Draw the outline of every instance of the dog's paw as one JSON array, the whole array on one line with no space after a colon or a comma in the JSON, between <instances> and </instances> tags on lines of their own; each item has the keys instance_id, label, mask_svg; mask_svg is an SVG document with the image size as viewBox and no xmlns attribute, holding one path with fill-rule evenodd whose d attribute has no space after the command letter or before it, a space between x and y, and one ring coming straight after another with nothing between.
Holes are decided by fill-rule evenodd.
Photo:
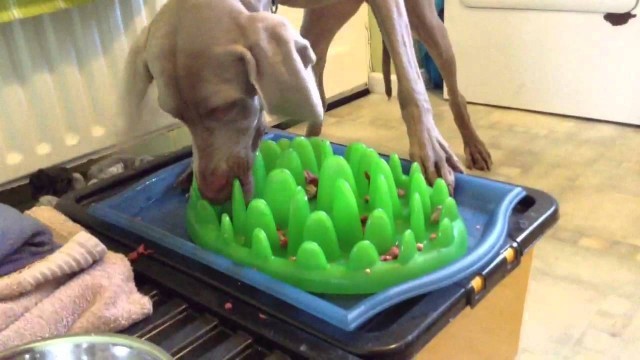
<instances>
[{"instance_id":1,"label":"dog's paw","mask_svg":"<svg viewBox=\"0 0 640 360\"><path fill-rule=\"evenodd\" d=\"M415 139L411 142L410 155L411 161L416 162L420 165L427 181L429 185L433 186L434 182L439 178L443 179L447 185L451 194L453 195L455 184L455 172L464 172L462 164L439 134L434 137L429 137L423 140Z\"/></svg>"},{"instance_id":2,"label":"dog's paw","mask_svg":"<svg viewBox=\"0 0 640 360\"><path fill-rule=\"evenodd\" d=\"M467 168L472 170L489 171L493 165L491 154L482 140L478 139L464 144L465 157L465 161Z\"/></svg>"}]
</instances>

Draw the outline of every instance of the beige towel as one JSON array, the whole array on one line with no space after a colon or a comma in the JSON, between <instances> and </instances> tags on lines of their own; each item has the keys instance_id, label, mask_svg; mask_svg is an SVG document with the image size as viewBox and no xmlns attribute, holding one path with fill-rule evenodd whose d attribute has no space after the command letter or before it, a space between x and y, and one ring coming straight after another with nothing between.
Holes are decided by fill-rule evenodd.
<instances>
[{"instance_id":1,"label":"beige towel","mask_svg":"<svg viewBox=\"0 0 640 360\"><path fill-rule=\"evenodd\" d=\"M122 255L109 252L102 260L63 285L9 327L0 333L0 351L29 342L60 335L96 332L115 332L123 330L132 324L150 315L152 310L151 299L138 293L133 280L133 273L127 259Z\"/></svg>"},{"instance_id":2,"label":"beige towel","mask_svg":"<svg viewBox=\"0 0 640 360\"><path fill-rule=\"evenodd\" d=\"M47 206L36 206L25 212L24 214L28 215L36 219L51 229L55 241L61 244L65 243L79 233L86 230L83 227L72 221L54 208Z\"/></svg>"}]
</instances>

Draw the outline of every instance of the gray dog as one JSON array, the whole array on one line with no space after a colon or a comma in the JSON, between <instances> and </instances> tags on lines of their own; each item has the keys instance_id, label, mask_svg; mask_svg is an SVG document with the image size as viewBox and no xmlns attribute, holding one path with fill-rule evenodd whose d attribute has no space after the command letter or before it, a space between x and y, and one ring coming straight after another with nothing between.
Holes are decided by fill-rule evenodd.
<instances>
[{"instance_id":1,"label":"gray dog","mask_svg":"<svg viewBox=\"0 0 640 360\"><path fill-rule=\"evenodd\" d=\"M128 125L140 119L141 104L153 80L158 88L158 103L161 109L185 124L192 136L194 153L193 167L196 179L203 197L215 203L222 203L230 198L233 178L240 179L248 199L252 194L253 188L251 172L255 155L265 129L263 110L278 117L306 119L318 125L322 120L324 112L312 68L316 60L309 43L282 17L265 12L249 12L245 4L234 0L169 0L132 44L126 63L122 104Z\"/></svg>"}]
</instances>

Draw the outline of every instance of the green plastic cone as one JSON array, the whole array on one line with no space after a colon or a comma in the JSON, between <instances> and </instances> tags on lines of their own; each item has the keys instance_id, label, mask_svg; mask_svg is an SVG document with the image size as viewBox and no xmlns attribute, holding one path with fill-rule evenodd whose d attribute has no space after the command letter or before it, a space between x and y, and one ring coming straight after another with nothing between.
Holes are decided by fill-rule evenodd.
<instances>
[{"instance_id":1,"label":"green plastic cone","mask_svg":"<svg viewBox=\"0 0 640 360\"><path fill-rule=\"evenodd\" d=\"M402 166L402 162L397 154L394 153L390 155L389 161L389 165L393 175L394 181L397 187L407 190L408 186L408 177L403 173Z\"/></svg>"},{"instance_id":2,"label":"green plastic cone","mask_svg":"<svg viewBox=\"0 0 640 360\"><path fill-rule=\"evenodd\" d=\"M206 225L211 226L216 230L214 231L219 231L219 226L218 215L212 206L208 201L204 200L200 200L197 204L196 221L198 224L202 224Z\"/></svg>"},{"instance_id":3,"label":"green plastic cone","mask_svg":"<svg viewBox=\"0 0 640 360\"><path fill-rule=\"evenodd\" d=\"M430 216L431 210L431 205L428 201L431 192L428 186L424 177L420 172L410 177L410 182L408 196L409 194L410 198L415 194L419 194L422 200L423 204L423 211L426 217Z\"/></svg>"},{"instance_id":4,"label":"green plastic cone","mask_svg":"<svg viewBox=\"0 0 640 360\"><path fill-rule=\"evenodd\" d=\"M322 249L319 244L311 241L302 243L296 257L295 265L296 264L306 270L326 270L329 266Z\"/></svg>"},{"instance_id":5,"label":"green plastic cone","mask_svg":"<svg viewBox=\"0 0 640 360\"><path fill-rule=\"evenodd\" d=\"M370 196L370 209L382 209L386 214L389 220L391 225L395 224L394 223L394 213L391 198L385 178L382 174L372 175L371 181ZM394 227L392 226L391 231L394 232Z\"/></svg>"},{"instance_id":6,"label":"green plastic cone","mask_svg":"<svg viewBox=\"0 0 640 360\"><path fill-rule=\"evenodd\" d=\"M433 191L431 194L431 204L434 209L438 206L443 206L447 198L449 198L449 191L445 181L441 178L437 178L434 184Z\"/></svg>"},{"instance_id":7,"label":"green plastic cone","mask_svg":"<svg viewBox=\"0 0 640 360\"><path fill-rule=\"evenodd\" d=\"M246 227L245 234L253 234L256 229L262 229L265 233L271 246L272 252L277 252L280 246L279 242L279 238L272 213L266 201L261 199L253 199L249 205L247 211L247 215L245 229Z\"/></svg>"},{"instance_id":8,"label":"green plastic cone","mask_svg":"<svg viewBox=\"0 0 640 360\"><path fill-rule=\"evenodd\" d=\"M305 190L300 187L298 187L294 196L291 202L290 211L288 233L287 231L288 241L288 245L287 250L288 256L293 256L297 253L299 248L303 241L303 231L310 213L310 209Z\"/></svg>"},{"instance_id":9,"label":"green plastic cone","mask_svg":"<svg viewBox=\"0 0 640 360\"><path fill-rule=\"evenodd\" d=\"M291 142L289 139L283 138L279 140L278 139L277 144L283 152L288 150L290 148Z\"/></svg>"},{"instance_id":10,"label":"green plastic cone","mask_svg":"<svg viewBox=\"0 0 640 360\"><path fill-rule=\"evenodd\" d=\"M226 245L231 245L237 242L236 241L233 226L229 215L225 213L222 215L221 222L221 237L223 241Z\"/></svg>"},{"instance_id":11,"label":"green plastic cone","mask_svg":"<svg viewBox=\"0 0 640 360\"><path fill-rule=\"evenodd\" d=\"M438 238L433 242L434 247L439 248L446 248L452 245L454 240L454 235L452 223L449 219L443 219L439 225Z\"/></svg>"},{"instance_id":12,"label":"green plastic cone","mask_svg":"<svg viewBox=\"0 0 640 360\"><path fill-rule=\"evenodd\" d=\"M316 157L316 161L318 165L318 169L321 170L324 161L334 155L332 146L329 141L318 138L312 138L309 140L313 148Z\"/></svg>"},{"instance_id":13,"label":"green plastic cone","mask_svg":"<svg viewBox=\"0 0 640 360\"><path fill-rule=\"evenodd\" d=\"M339 247L335 230L331 220L328 214L322 211L316 211L311 213L308 219L303 232L303 244L308 241L317 243L322 249L327 260L331 262L338 260L341 256L340 248Z\"/></svg>"},{"instance_id":14,"label":"green plastic cone","mask_svg":"<svg viewBox=\"0 0 640 360\"><path fill-rule=\"evenodd\" d=\"M411 230L406 230L403 234L402 239L400 243L400 249L398 260L400 263L404 265L408 263L416 256L417 252L417 247L416 240L414 234Z\"/></svg>"},{"instance_id":15,"label":"green plastic cone","mask_svg":"<svg viewBox=\"0 0 640 360\"><path fill-rule=\"evenodd\" d=\"M246 204L244 194L240 183L238 179L235 179L233 183L232 200L232 217L235 228L242 232L243 229L245 229L246 217ZM251 235L245 232L244 236L248 237Z\"/></svg>"},{"instance_id":16,"label":"green plastic cone","mask_svg":"<svg viewBox=\"0 0 640 360\"><path fill-rule=\"evenodd\" d=\"M459 215L458 208L456 202L453 198L449 197L445 200L443 207L442 214L442 218L444 218L448 219L452 222L454 222L459 219Z\"/></svg>"},{"instance_id":17,"label":"green plastic cone","mask_svg":"<svg viewBox=\"0 0 640 360\"><path fill-rule=\"evenodd\" d=\"M309 170L314 174L318 174L319 169L314 151L312 146L308 139L303 137L296 137L292 142L291 147L298 155L304 170Z\"/></svg>"},{"instance_id":18,"label":"green plastic cone","mask_svg":"<svg viewBox=\"0 0 640 360\"><path fill-rule=\"evenodd\" d=\"M358 192L359 198L363 198L369 193L370 185L370 178L374 161L378 159L378 154L374 150L367 148L363 153L360 158L358 166L357 171L353 173L355 180ZM368 175L369 179L366 179Z\"/></svg>"},{"instance_id":19,"label":"green plastic cone","mask_svg":"<svg viewBox=\"0 0 640 360\"><path fill-rule=\"evenodd\" d=\"M349 145L346 150L345 157L351 168L354 174L358 169L359 162L363 154L367 148L365 144L358 142Z\"/></svg>"},{"instance_id":20,"label":"green plastic cone","mask_svg":"<svg viewBox=\"0 0 640 360\"><path fill-rule=\"evenodd\" d=\"M263 157L261 152L257 152L255 158L252 172L253 176L254 184L254 198L261 198L264 193L264 188L267 176L266 169Z\"/></svg>"},{"instance_id":21,"label":"green plastic cone","mask_svg":"<svg viewBox=\"0 0 640 360\"><path fill-rule=\"evenodd\" d=\"M398 189L395 183L393 175L388 163L381 158L378 158L374 163L372 170L372 175L380 174L384 177L388 190L389 197L393 208L393 219L399 218L402 214L402 210L400 202L398 195Z\"/></svg>"},{"instance_id":22,"label":"green plastic cone","mask_svg":"<svg viewBox=\"0 0 640 360\"><path fill-rule=\"evenodd\" d=\"M353 248L349 255L348 263L347 267L351 270L362 270L369 269L373 267L380 261L378 252L373 244L370 241L364 240L358 242Z\"/></svg>"},{"instance_id":23,"label":"green plastic cone","mask_svg":"<svg viewBox=\"0 0 640 360\"><path fill-rule=\"evenodd\" d=\"M364 239L373 243L379 254L385 254L394 244L394 242L391 224L384 210L380 209L375 209L369 216L365 230Z\"/></svg>"},{"instance_id":24,"label":"green plastic cone","mask_svg":"<svg viewBox=\"0 0 640 360\"><path fill-rule=\"evenodd\" d=\"M270 208L277 227L279 229L284 229L288 228L288 221L291 201L295 194L297 187L296 182L290 172L285 169L278 168L274 170L268 175L265 187L264 199Z\"/></svg>"},{"instance_id":25,"label":"green plastic cone","mask_svg":"<svg viewBox=\"0 0 640 360\"><path fill-rule=\"evenodd\" d=\"M289 149L282 152L276 164L276 169L285 169L289 171L295 180L295 183L299 186L305 186L305 182L304 171L301 161L297 153L293 149Z\"/></svg>"},{"instance_id":26,"label":"green plastic cone","mask_svg":"<svg viewBox=\"0 0 640 360\"><path fill-rule=\"evenodd\" d=\"M262 142L259 149L264 161L265 165L265 169L267 174L275 168L278 159L282 151L280 147L272 140L268 140Z\"/></svg>"},{"instance_id":27,"label":"green plastic cone","mask_svg":"<svg viewBox=\"0 0 640 360\"><path fill-rule=\"evenodd\" d=\"M331 214L340 246L341 250L346 253L350 251L356 243L363 239L363 232L357 203L353 192L348 183L344 179L339 179L336 183L334 200Z\"/></svg>"},{"instance_id":28,"label":"green plastic cone","mask_svg":"<svg viewBox=\"0 0 640 360\"><path fill-rule=\"evenodd\" d=\"M337 180L342 179L346 181L354 192L356 191L355 181L349 165L343 157L335 155L327 159L322 165L319 178L319 184L317 196L317 208L328 213L332 210L333 202L335 195L334 191Z\"/></svg>"},{"instance_id":29,"label":"green plastic cone","mask_svg":"<svg viewBox=\"0 0 640 360\"><path fill-rule=\"evenodd\" d=\"M273 255L269 240L267 234L261 228L256 228L253 232L251 238L251 253L254 258L261 261L266 262L272 259Z\"/></svg>"},{"instance_id":30,"label":"green plastic cone","mask_svg":"<svg viewBox=\"0 0 640 360\"><path fill-rule=\"evenodd\" d=\"M422 205L422 201L419 193L414 193L410 199L410 226L412 231L415 236L416 242L423 243L426 239L425 214L424 214Z\"/></svg>"}]
</instances>

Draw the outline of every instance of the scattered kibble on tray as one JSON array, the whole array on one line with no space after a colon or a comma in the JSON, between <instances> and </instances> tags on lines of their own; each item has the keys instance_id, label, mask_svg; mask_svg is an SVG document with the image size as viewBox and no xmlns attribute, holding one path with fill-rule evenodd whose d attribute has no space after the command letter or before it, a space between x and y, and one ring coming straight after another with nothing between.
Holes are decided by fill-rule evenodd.
<instances>
[{"instance_id":1,"label":"scattered kibble on tray","mask_svg":"<svg viewBox=\"0 0 640 360\"><path fill-rule=\"evenodd\" d=\"M187 211L187 229L192 240L200 247L225 256L239 264L261 271L275 278L310 292L328 294L371 294L439 270L464 256L467 251L467 229L459 214L456 201L451 197L444 181L438 178L433 187L428 186L418 164L412 164L408 173L404 173L400 159L395 153L385 159L374 150L361 143L349 144L344 155L335 154L331 142L318 138L297 137L292 139L270 140L263 141L256 156L253 173L255 187L253 199L247 204L239 182L235 181L231 202L222 206L213 206L201 197L195 179L192 184Z\"/></svg>"}]
</instances>

